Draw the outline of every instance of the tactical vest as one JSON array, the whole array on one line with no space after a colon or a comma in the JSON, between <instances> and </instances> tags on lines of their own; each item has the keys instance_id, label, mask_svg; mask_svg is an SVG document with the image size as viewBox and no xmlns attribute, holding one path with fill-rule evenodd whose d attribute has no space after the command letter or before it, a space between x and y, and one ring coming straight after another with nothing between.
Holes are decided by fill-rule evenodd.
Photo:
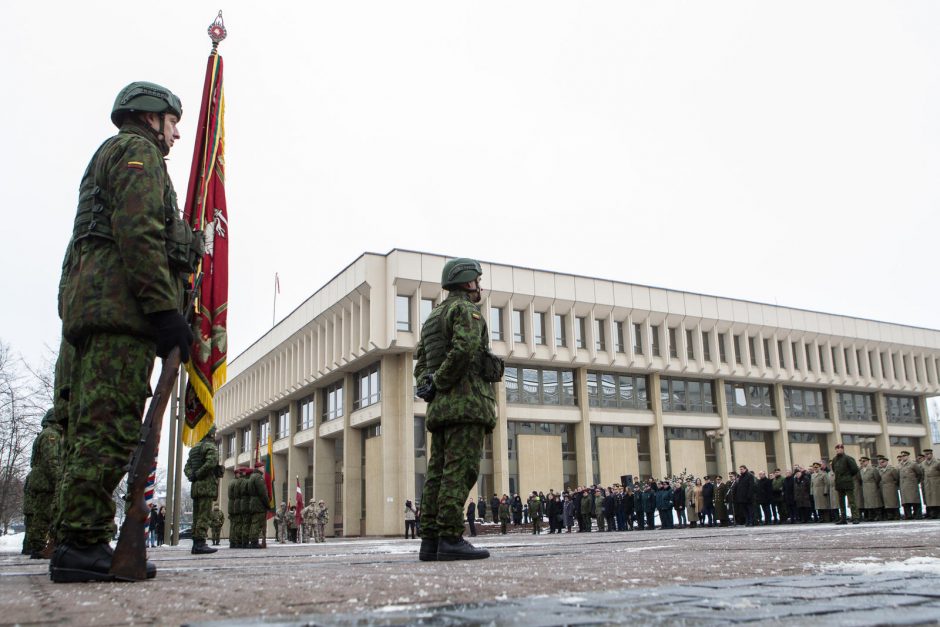
<instances>
[{"instance_id":1,"label":"tactical vest","mask_svg":"<svg viewBox=\"0 0 940 627\"><path fill-rule=\"evenodd\" d=\"M200 443L191 449L184 468L184 474L190 482L195 482L197 479L195 472L205 463L205 450Z\"/></svg>"},{"instance_id":2,"label":"tactical vest","mask_svg":"<svg viewBox=\"0 0 940 627\"><path fill-rule=\"evenodd\" d=\"M109 205L107 195L103 185L106 179L105 169L114 151L120 144L120 135L108 139L99 147L84 174L80 186L78 209L73 227L72 241L76 243L86 238L95 237L114 242L111 218L114 208ZM165 187L163 202L166 250L170 268L175 271L185 273L195 272L205 251L204 238L201 232L193 230L179 218L176 195L170 184L165 162L161 159L167 183Z\"/></svg>"},{"instance_id":3,"label":"tactical vest","mask_svg":"<svg viewBox=\"0 0 940 627\"><path fill-rule=\"evenodd\" d=\"M427 372L432 373L436 372L446 358L448 340L445 335L444 323L446 314L450 309L450 303L446 301L433 309L423 326L421 339L425 354Z\"/></svg>"}]
</instances>

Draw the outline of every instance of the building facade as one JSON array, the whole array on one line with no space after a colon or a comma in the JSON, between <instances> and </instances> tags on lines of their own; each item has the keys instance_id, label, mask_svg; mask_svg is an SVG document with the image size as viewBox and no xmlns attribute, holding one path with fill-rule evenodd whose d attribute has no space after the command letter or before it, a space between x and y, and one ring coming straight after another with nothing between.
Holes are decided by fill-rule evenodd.
<instances>
[{"instance_id":1,"label":"building facade","mask_svg":"<svg viewBox=\"0 0 940 627\"><path fill-rule=\"evenodd\" d=\"M830 455L836 441L845 443L848 454L886 454L928 447L927 397L940 393L940 331L505 265L483 263L484 311L488 317L492 350L507 361L505 380L496 386L499 424L485 442L480 477L472 496L515 493L619 482L624 477L724 474L742 464L755 471L810 464ZM439 279L447 257L395 249L386 255L365 253L228 365L229 381L217 393L215 404L225 467L251 464L257 447L263 456L272 437L277 500L292 503L298 481L306 499L325 499L332 513L330 532L337 535L396 535L404 532L404 501L420 499L431 439L424 426L426 403L414 397L413 354L424 318L444 296ZM231 473L227 471L220 492L224 509Z\"/></svg>"}]
</instances>

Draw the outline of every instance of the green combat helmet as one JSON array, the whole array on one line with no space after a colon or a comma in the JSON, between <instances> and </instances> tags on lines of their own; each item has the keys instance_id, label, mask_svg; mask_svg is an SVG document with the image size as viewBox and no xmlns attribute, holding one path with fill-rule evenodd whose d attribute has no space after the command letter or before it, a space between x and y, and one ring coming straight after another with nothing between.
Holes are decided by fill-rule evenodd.
<instances>
[{"instance_id":1,"label":"green combat helmet","mask_svg":"<svg viewBox=\"0 0 940 627\"><path fill-rule=\"evenodd\" d=\"M111 119L115 126L120 127L126 114L137 112L150 112L162 114L169 112L175 114L178 118L182 118L182 107L180 99L168 89L157 84L143 81L138 81L129 84L119 92L112 108Z\"/></svg>"},{"instance_id":2,"label":"green combat helmet","mask_svg":"<svg viewBox=\"0 0 940 627\"><path fill-rule=\"evenodd\" d=\"M473 259L465 258L458 258L449 261L444 265L441 282L443 289L450 290L459 285L473 281L482 275L482 269L479 262Z\"/></svg>"}]
</instances>

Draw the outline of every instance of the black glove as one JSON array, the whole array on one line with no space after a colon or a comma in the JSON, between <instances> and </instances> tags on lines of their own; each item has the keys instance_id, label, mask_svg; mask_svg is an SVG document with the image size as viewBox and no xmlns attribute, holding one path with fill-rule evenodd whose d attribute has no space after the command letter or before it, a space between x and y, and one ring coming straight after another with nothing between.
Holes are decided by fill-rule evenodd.
<instances>
[{"instance_id":1,"label":"black glove","mask_svg":"<svg viewBox=\"0 0 940 627\"><path fill-rule=\"evenodd\" d=\"M415 392L416 396L429 403L433 400L436 394L436 389L434 383L432 374L426 374L421 384L417 388Z\"/></svg>"},{"instance_id":2,"label":"black glove","mask_svg":"<svg viewBox=\"0 0 940 627\"><path fill-rule=\"evenodd\" d=\"M171 310L152 313L148 316L155 329L156 347L156 353L161 358L166 358L174 347L180 347L181 364L187 362L190 357L190 349L194 339L190 326L179 311Z\"/></svg>"}]
</instances>

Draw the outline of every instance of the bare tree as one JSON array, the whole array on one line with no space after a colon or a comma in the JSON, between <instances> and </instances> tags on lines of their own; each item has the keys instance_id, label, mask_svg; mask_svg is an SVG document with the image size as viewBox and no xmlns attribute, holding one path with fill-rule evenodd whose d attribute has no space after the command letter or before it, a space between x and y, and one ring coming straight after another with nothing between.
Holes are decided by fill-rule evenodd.
<instances>
[{"instance_id":1,"label":"bare tree","mask_svg":"<svg viewBox=\"0 0 940 627\"><path fill-rule=\"evenodd\" d=\"M31 446L40 429L41 418L46 408L51 407L51 389L45 389L22 359L14 355L9 345L0 340L0 530L6 533L11 522L22 515L23 482L29 469Z\"/></svg>"}]
</instances>

